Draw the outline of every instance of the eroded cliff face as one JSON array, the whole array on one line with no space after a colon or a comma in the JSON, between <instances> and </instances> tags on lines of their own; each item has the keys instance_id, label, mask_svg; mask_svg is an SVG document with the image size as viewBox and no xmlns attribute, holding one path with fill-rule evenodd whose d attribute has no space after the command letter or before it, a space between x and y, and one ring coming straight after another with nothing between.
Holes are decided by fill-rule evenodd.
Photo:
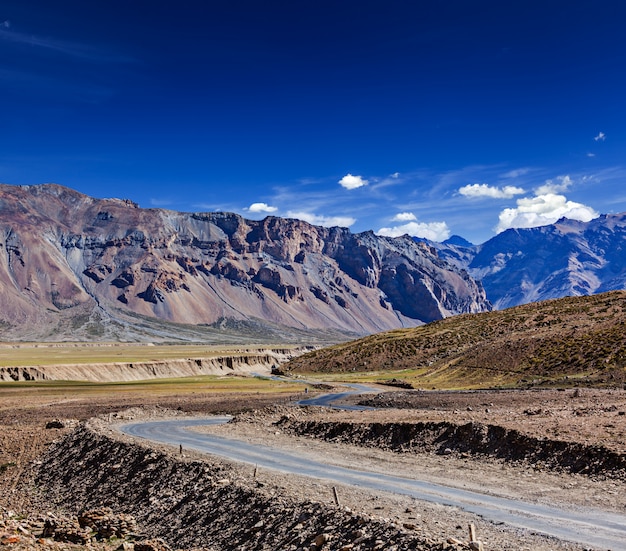
<instances>
[{"instance_id":1,"label":"eroded cliff face","mask_svg":"<svg viewBox=\"0 0 626 551\"><path fill-rule=\"evenodd\" d=\"M101 315L116 317L120 312L186 324L215 324L225 320L262 320L281 326L362 334L432 321L453 314L489 310L482 287L462 271L443 262L433 249L407 238L389 239L371 233L353 234L346 229L316 227L302 221L272 217L253 222L231 213L183 213L153 209L142 209L130 201L115 199L97 200L54 184L37 186L0 186L0 297L5 331L36 323L53 331L60 312L80 312L83 326L96 309Z\"/></svg>"},{"instance_id":2,"label":"eroded cliff face","mask_svg":"<svg viewBox=\"0 0 626 551\"><path fill-rule=\"evenodd\" d=\"M71 364L20 366L0 366L0 381L41 381L46 380L106 382L132 381L162 378L236 374L242 375L258 373L268 375L283 363L304 353L311 350L311 346L302 348L256 350L230 354L205 357L163 360L80 364Z\"/></svg>"}]
</instances>

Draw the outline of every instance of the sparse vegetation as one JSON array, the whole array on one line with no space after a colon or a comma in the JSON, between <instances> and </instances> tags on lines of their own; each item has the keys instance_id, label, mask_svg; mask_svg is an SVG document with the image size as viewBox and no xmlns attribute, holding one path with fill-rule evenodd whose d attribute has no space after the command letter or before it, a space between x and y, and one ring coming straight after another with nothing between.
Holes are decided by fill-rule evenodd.
<instances>
[{"instance_id":1,"label":"sparse vegetation","mask_svg":"<svg viewBox=\"0 0 626 551\"><path fill-rule=\"evenodd\" d=\"M81 400L96 396L115 396L119 399L135 397L181 395L195 395L194 399L201 398L209 393L227 394L254 393L294 394L304 391L304 384L278 381L267 378L238 376L201 376L194 377L101 383L82 381L70 381L0 382L0 400L4 398L14 400L22 398L27 402L35 396L39 399L47 397L52 400L61 398L66 399Z\"/></svg>"},{"instance_id":2,"label":"sparse vegetation","mask_svg":"<svg viewBox=\"0 0 626 551\"><path fill-rule=\"evenodd\" d=\"M315 351L292 360L286 367L293 372L310 372L352 374L369 371L369 380L383 380L398 376L411 381L414 385L429 388L469 388L492 387L567 386L583 383L588 386L622 386L626 380L626 334L624 330L626 301L626 291L616 291L595 296L573 297L525 305L502 311L452 317L417 328L395 330Z\"/></svg>"},{"instance_id":3,"label":"sparse vegetation","mask_svg":"<svg viewBox=\"0 0 626 551\"><path fill-rule=\"evenodd\" d=\"M0 474L5 472L8 469L16 466L16 463L13 461L9 461L11 462L8 462L0 464Z\"/></svg>"}]
</instances>

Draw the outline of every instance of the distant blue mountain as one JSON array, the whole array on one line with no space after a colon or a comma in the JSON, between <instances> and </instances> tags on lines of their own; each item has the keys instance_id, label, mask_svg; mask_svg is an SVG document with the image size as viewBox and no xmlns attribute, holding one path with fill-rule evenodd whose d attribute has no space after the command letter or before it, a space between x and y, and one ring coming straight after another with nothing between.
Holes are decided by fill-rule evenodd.
<instances>
[{"instance_id":1,"label":"distant blue mountain","mask_svg":"<svg viewBox=\"0 0 626 551\"><path fill-rule=\"evenodd\" d=\"M469 248L475 247L473 246L475 245L464 238L458 235L454 235L442 242L445 245L452 245L460 247Z\"/></svg>"},{"instance_id":2,"label":"distant blue mountain","mask_svg":"<svg viewBox=\"0 0 626 551\"><path fill-rule=\"evenodd\" d=\"M562 218L554 224L541 227L524 229L510 229L495 236L481 245L473 245L461 238L453 237L443 243L430 243L442 258L469 272L472 277L482 282L488 298L496 309L501 309L520 304L567 296L587 295L626 288L626 213L611 215L603 215L587 223Z\"/></svg>"}]
</instances>

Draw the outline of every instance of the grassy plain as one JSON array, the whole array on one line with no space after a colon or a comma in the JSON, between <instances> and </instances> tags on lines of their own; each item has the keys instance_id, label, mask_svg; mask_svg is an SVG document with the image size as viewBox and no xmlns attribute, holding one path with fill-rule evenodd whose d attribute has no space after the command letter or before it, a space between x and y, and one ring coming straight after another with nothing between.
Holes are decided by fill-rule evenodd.
<instances>
[{"instance_id":1,"label":"grassy plain","mask_svg":"<svg viewBox=\"0 0 626 551\"><path fill-rule=\"evenodd\" d=\"M192 396L196 400L210 394L233 395L247 395L273 394L278 396L296 394L304 391L305 385L300 383L290 383L257 377L233 376L205 376L102 383L75 381L0 382L0 409L10 402L12 408L18 401L23 401L25 405L31 402L40 405L45 402L70 401L84 401L92 399L104 399L119 400L130 399L152 401L156 398L175 396L179 399Z\"/></svg>"},{"instance_id":2,"label":"grassy plain","mask_svg":"<svg viewBox=\"0 0 626 551\"><path fill-rule=\"evenodd\" d=\"M240 354L247 351L253 352L270 348L278 348L285 349L294 348L294 345L258 345L240 346L196 345L161 345L102 343L61 343L57 344L39 343L0 344L0 367L40 366L70 364L91 364L121 362L143 362L193 358L208 358L231 354Z\"/></svg>"}]
</instances>

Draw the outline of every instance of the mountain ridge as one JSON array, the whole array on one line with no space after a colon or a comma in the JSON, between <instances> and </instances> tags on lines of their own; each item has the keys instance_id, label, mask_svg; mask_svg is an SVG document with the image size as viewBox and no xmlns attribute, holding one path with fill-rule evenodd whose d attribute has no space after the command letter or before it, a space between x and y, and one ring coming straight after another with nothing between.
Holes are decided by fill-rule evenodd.
<instances>
[{"instance_id":1,"label":"mountain ridge","mask_svg":"<svg viewBox=\"0 0 626 551\"><path fill-rule=\"evenodd\" d=\"M591 295L626 288L626 213L599 216L587 223L563 218L553 224L534 228L509 229L497 235L480 245L469 247L446 243L430 243L442 257L482 282L488 298L496 309L567 296Z\"/></svg>"},{"instance_id":2,"label":"mountain ridge","mask_svg":"<svg viewBox=\"0 0 626 551\"><path fill-rule=\"evenodd\" d=\"M0 333L6 339L52 340L56 339L135 340L174 338L175 324L214 329L250 324L272 328L272 339L286 333L338 340L398 327L412 326L459 313L486 311L490 308L482 287L465 272L443 261L432 247L406 238L385 238L369 232L353 234L347 229L318 227L299 220L268 217L260 221L248 220L234 213L184 213L159 209L144 209L125 199L96 199L54 183L33 186L0 186L0 298L3 308L0 317ZM160 324L172 324L166 331Z\"/></svg>"}]
</instances>

